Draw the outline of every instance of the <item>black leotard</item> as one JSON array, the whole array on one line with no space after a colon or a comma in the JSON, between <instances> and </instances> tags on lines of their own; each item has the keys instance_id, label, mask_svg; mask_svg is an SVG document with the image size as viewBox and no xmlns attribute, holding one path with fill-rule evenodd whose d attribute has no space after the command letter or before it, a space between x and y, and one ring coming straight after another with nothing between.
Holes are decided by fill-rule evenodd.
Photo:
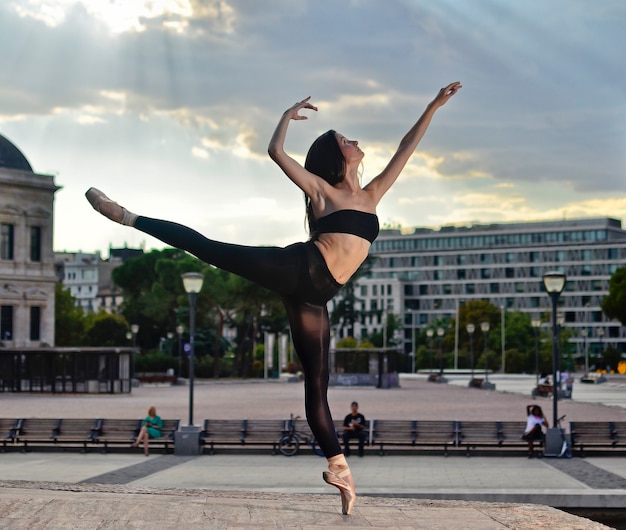
<instances>
[{"instance_id":1,"label":"black leotard","mask_svg":"<svg viewBox=\"0 0 626 530\"><path fill-rule=\"evenodd\" d=\"M346 233L355 235L367 240L371 243L375 240L379 232L379 224L377 215L371 213L350 209L339 210L318 219L313 223L314 236L323 233Z\"/></svg>"},{"instance_id":2,"label":"black leotard","mask_svg":"<svg viewBox=\"0 0 626 530\"><path fill-rule=\"evenodd\" d=\"M321 253L313 240L303 243L295 243L284 248L272 247L253 247L229 244L208 239L190 228L171 222L138 216L135 222L136 228L159 239L168 244L189 252L205 262L248 279L279 294L282 298L289 319L293 342L303 367L305 386L305 408L308 422L321 449L328 458L342 454L327 400L329 360L330 326L326 304L342 287L332 276ZM342 210L318 219L318 233L337 232L354 234L371 242L378 232L378 221L376 215L352 210Z\"/></svg>"}]
</instances>

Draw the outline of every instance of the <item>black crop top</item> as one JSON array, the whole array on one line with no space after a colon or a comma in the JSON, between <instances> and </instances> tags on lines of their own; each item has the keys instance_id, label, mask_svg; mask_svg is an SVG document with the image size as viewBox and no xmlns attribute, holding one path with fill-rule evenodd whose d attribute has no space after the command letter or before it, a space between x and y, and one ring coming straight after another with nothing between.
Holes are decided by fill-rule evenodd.
<instances>
[{"instance_id":1,"label":"black crop top","mask_svg":"<svg viewBox=\"0 0 626 530\"><path fill-rule=\"evenodd\" d=\"M367 240L371 243L375 240L379 232L379 224L377 215L375 214L349 209L339 210L318 219L313 223L314 237L322 233L345 233L352 234Z\"/></svg>"}]
</instances>

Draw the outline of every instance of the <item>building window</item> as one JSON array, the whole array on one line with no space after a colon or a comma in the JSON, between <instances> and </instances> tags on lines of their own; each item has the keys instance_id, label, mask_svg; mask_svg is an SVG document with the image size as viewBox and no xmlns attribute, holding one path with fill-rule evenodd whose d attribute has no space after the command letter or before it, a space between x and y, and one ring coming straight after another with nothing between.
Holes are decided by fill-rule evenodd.
<instances>
[{"instance_id":1,"label":"building window","mask_svg":"<svg viewBox=\"0 0 626 530\"><path fill-rule=\"evenodd\" d=\"M41 308L37 306L30 307L30 341L39 341L41 338Z\"/></svg>"},{"instance_id":2,"label":"building window","mask_svg":"<svg viewBox=\"0 0 626 530\"><path fill-rule=\"evenodd\" d=\"M378 294L378 286L376 285L372 285L372 296L377 296Z\"/></svg>"},{"instance_id":3,"label":"building window","mask_svg":"<svg viewBox=\"0 0 626 530\"><path fill-rule=\"evenodd\" d=\"M9 260L14 260L14 225L10 224L4 224L4 223L0 225L0 259Z\"/></svg>"},{"instance_id":4,"label":"building window","mask_svg":"<svg viewBox=\"0 0 626 530\"><path fill-rule=\"evenodd\" d=\"M481 278L483 279L487 279L491 278L491 269L481 269Z\"/></svg>"},{"instance_id":5,"label":"building window","mask_svg":"<svg viewBox=\"0 0 626 530\"><path fill-rule=\"evenodd\" d=\"M505 274L506 278L514 278L515 276L515 269L510 267L507 267L505 270Z\"/></svg>"},{"instance_id":6,"label":"building window","mask_svg":"<svg viewBox=\"0 0 626 530\"><path fill-rule=\"evenodd\" d=\"M495 294L500 292L499 285L498 283L491 283L490 286L490 293Z\"/></svg>"},{"instance_id":7,"label":"building window","mask_svg":"<svg viewBox=\"0 0 626 530\"><path fill-rule=\"evenodd\" d=\"M420 285L419 288L419 293L422 297L423 296L428 294L428 286L426 285Z\"/></svg>"},{"instance_id":8,"label":"building window","mask_svg":"<svg viewBox=\"0 0 626 530\"><path fill-rule=\"evenodd\" d=\"M367 295L368 290L367 285L362 285L360 288L360 296L364 297L368 296Z\"/></svg>"},{"instance_id":9,"label":"building window","mask_svg":"<svg viewBox=\"0 0 626 530\"><path fill-rule=\"evenodd\" d=\"M475 284L466 284L465 288L466 294L475 294Z\"/></svg>"},{"instance_id":10,"label":"building window","mask_svg":"<svg viewBox=\"0 0 626 530\"><path fill-rule=\"evenodd\" d=\"M13 306L3 305L0 309L0 338L3 340L12 340L13 336Z\"/></svg>"},{"instance_id":11,"label":"building window","mask_svg":"<svg viewBox=\"0 0 626 530\"><path fill-rule=\"evenodd\" d=\"M458 269L457 272L457 279L460 280L465 280L466 278L466 270L464 269Z\"/></svg>"},{"instance_id":12,"label":"building window","mask_svg":"<svg viewBox=\"0 0 626 530\"><path fill-rule=\"evenodd\" d=\"M32 226L30 230L30 258L31 262L41 262L41 227L37 226Z\"/></svg>"},{"instance_id":13,"label":"building window","mask_svg":"<svg viewBox=\"0 0 626 530\"><path fill-rule=\"evenodd\" d=\"M511 252L507 252L509 253L506 253L506 262L509 263L514 263L516 260L516 254Z\"/></svg>"},{"instance_id":14,"label":"building window","mask_svg":"<svg viewBox=\"0 0 626 530\"><path fill-rule=\"evenodd\" d=\"M530 262L531 262L535 263L540 261L540 256L539 252L530 252Z\"/></svg>"}]
</instances>

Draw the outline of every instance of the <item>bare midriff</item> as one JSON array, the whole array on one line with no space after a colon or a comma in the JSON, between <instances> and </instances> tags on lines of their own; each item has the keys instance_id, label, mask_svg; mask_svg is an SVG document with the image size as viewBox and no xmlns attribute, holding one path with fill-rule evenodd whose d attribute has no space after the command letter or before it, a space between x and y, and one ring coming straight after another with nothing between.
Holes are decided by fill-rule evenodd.
<instances>
[{"instance_id":1,"label":"bare midriff","mask_svg":"<svg viewBox=\"0 0 626 530\"><path fill-rule=\"evenodd\" d=\"M358 236L352 234L336 233L324 233L319 235L314 242L319 249L333 278L340 284L344 284L349 280L366 258L371 244L366 240Z\"/></svg>"}]
</instances>

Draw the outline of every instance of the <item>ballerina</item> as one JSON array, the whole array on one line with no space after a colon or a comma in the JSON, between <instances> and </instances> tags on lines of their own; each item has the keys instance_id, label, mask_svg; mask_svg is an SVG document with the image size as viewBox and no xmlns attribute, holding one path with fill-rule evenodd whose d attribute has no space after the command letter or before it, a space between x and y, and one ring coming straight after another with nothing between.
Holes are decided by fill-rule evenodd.
<instances>
[{"instance_id":1,"label":"ballerina","mask_svg":"<svg viewBox=\"0 0 626 530\"><path fill-rule=\"evenodd\" d=\"M289 122L308 119L301 110L318 111L310 102L310 96L296 103L283 113L269 143L268 153L289 178L304 192L310 239L283 248L242 246L210 240L192 229L173 222L145 217L130 212L93 187L88 190L85 196L96 210L113 221L133 227L153 236L167 244L187 251L209 264L243 277L279 294L286 308L295 348L303 367L305 386L305 411L311 430L328 461L328 470L323 472L323 480L340 489L343 514L351 514L356 498L356 490L350 469L342 452L327 401L330 334L329 318L326 305L362 264L380 229L375 207L399 176L427 129L437 109L444 105L462 86L458 81L441 89L419 118L402 139L395 153L382 172L362 188L357 170L364 155L356 140L351 140L333 130L327 131L315 140L308 151L304 167L285 152L284 144Z\"/></svg>"}]
</instances>

